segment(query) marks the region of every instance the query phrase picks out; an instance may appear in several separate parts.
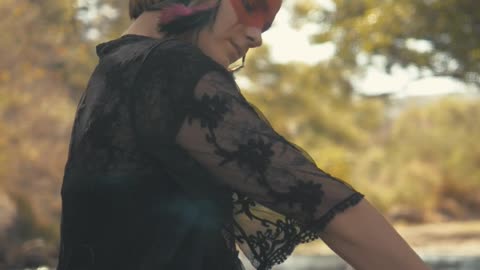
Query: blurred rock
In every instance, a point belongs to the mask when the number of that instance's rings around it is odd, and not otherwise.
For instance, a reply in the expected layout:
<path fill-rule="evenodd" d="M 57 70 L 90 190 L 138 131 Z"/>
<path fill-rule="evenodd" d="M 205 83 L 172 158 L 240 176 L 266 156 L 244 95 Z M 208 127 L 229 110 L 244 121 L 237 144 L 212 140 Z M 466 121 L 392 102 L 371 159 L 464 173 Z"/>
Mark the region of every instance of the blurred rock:
<path fill-rule="evenodd" d="M 7 255 L 7 265 L 13 268 L 18 268 L 22 269 L 27 268 L 36 268 L 42 266 L 50 266 L 55 265 L 56 261 L 56 250 L 53 246 L 48 244 L 42 239 L 34 239 L 25 242 L 17 247 L 12 249 Z"/>
<path fill-rule="evenodd" d="M 458 201 L 452 198 L 447 198 L 443 200 L 439 208 L 439 212 L 453 220 L 457 219 L 458 220 L 462 220 L 466 219 L 470 216 L 469 215 L 468 211 L 466 211 L 465 207 Z"/>
<path fill-rule="evenodd" d="M 416 224 L 425 222 L 423 213 L 419 210 L 410 208 L 411 207 L 399 206 L 398 205 L 391 208 L 386 215 L 389 221 L 393 223 L 403 222 L 405 223 Z"/>

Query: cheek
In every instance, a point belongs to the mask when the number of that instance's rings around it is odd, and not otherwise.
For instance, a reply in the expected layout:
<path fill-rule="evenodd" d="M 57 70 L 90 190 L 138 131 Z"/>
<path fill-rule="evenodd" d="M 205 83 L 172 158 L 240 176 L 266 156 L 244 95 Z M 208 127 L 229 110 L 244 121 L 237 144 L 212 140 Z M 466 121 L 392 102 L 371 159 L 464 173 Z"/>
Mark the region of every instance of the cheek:
<path fill-rule="evenodd" d="M 228 35 L 232 30 L 239 22 L 237 14 L 232 5 L 231 0 L 223 0 L 220 7 L 217 12 L 215 21 L 214 26 L 214 31 L 217 35 L 222 36 Z"/>
<path fill-rule="evenodd" d="M 205 32 L 201 32 L 199 36 L 198 43 L 197 45 L 203 53 L 217 61 L 223 61 L 224 56 L 226 48 L 226 43 L 227 39 L 220 37 L 213 32 L 206 30 Z"/>
<path fill-rule="evenodd" d="M 230 0 L 232 5 L 232 10 L 234 14 L 233 15 L 237 17 L 238 22 L 246 26 L 256 27 L 261 29 L 265 26 L 267 14 L 265 12 L 258 10 L 251 12 L 252 13 L 247 12 L 247 11 L 243 5 L 242 0 Z M 255 1 L 261 1 L 259 0 L 252 0 Z"/>

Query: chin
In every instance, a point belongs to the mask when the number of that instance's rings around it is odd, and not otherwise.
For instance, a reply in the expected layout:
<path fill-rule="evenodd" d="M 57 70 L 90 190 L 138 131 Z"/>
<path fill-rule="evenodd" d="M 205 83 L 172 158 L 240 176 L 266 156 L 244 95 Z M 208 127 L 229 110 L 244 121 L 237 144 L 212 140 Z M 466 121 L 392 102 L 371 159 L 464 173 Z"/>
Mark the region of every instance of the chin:
<path fill-rule="evenodd" d="M 231 63 L 230 59 L 226 58 L 227 59 L 223 59 L 223 61 L 216 61 L 226 68 L 228 68 L 229 65 L 231 65 Z"/>

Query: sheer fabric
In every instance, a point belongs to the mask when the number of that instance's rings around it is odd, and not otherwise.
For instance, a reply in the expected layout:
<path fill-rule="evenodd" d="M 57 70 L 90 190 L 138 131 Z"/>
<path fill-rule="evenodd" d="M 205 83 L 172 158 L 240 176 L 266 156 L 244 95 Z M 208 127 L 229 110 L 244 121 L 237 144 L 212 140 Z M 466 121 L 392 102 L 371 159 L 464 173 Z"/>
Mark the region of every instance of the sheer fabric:
<path fill-rule="evenodd" d="M 264 270 L 284 261 L 299 243 L 314 240 L 336 214 L 358 203 L 364 196 L 347 183 L 319 169 L 307 153 L 278 134 L 259 111 L 243 97 L 230 73 L 192 45 L 176 40 L 161 41 L 136 35 L 127 36 L 99 45 L 97 51 L 100 61 L 79 104 L 75 120 L 62 190 L 62 239 L 59 269 L 127 269 L 242 270 L 243 266 L 238 258 L 237 245 L 256 269 Z"/>
<path fill-rule="evenodd" d="M 220 72 L 212 71 L 203 76 L 196 86 L 194 92 L 194 100 L 188 109 L 186 118 L 176 138 L 177 142 L 189 152 L 191 156 L 209 170 L 218 182 L 227 186 L 233 190 L 233 213 L 234 235 L 238 245 L 257 269 L 269 269 L 273 264 L 282 263 L 299 243 L 307 242 L 319 238 L 318 232 L 322 231 L 335 214 L 359 202 L 363 195 L 345 182 L 330 175 L 317 167 L 311 157 L 297 146 L 285 139 L 274 130 L 260 111 L 247 101 L 242 95 L 232 78 Z"/>
<path fill-rule="evenodd" d="M 232 75 L 198 52 L 200 55 L 184 54 L 190 57 L 176 58 L 178 62 L 193 63 L 188 69 L 179 71 L 182 82 L 191 82 L 193 76 L 195 84 L 184 87 L 187 94 L 175 103 L 178 110 L 174 114 L 184 117 L 174 121 L 176 133 L 171 135 L 180 148 L 186 151 L 186 155 L 206 170 L 206 177 L 191 177 L 185 185 L 197 189 L 216 184 L 231 191 L 232 206 L 232 219 L 224 229 L 242 250 L 256 269 L 269 269 L 275 264 L 283 262 L 298 244 L 319 238 L 319 234 L 336 214 L 359 202 L 364 196 L 347 183 L 319 169 L 308 154 L 292 143 L 286 140 L 273 129 L 261 112 L 244 98 L 237 86 Z M 155 93 L 162 92 L 158 86 L 169 84 L 156 82 L 148 92 L 150 101 L 159 100 L 150 105 L 151 109 L 168 106 L 172 101 L 156 97 Z M 140 127 L 152 126 L 143 133 L 151 138 L 148 145 L 158 142 L 158 136 L 151 136 L 160 130 L 156 123 L 163 127 L 165 121 L 147 121 Z M 171 81 L 172 88 L 167 87 L 180 98 L 178 82 Z M 149 147 L 150 154 L 159 156 L 159 151 Z M 157 73 L 155 80 L 166 78 L 165 74 Z M 157 56 L 150 59 L 165 59 L 166 55 Z M 183 178 L 177 177 L 177 181 L 187 181 Z M 186 162 L 182 159 L 174 163 Z"/>

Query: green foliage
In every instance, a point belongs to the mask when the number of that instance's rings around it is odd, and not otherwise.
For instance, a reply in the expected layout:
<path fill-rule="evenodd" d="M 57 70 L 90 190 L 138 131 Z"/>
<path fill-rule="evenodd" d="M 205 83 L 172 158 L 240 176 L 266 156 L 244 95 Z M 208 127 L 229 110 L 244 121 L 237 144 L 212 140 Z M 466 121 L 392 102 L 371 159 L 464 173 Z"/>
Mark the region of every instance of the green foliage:
<path fill-rule="evenodd" d="M 58 234 L 60 199 L 60 184 L 65 163 L 72 119 L 76 106 L 72 101 L 82 91 L 91 70 L 87 72 L 82 71 L 83 67 L 90 65 L 95 59 L 87 54 L 79 54 L 79 50 L 95 52 L 82 41 L 77 31 L 74 6 L 68 1 L 49 1 L 6 0 L 0 2 L 0 30 L 4 34 L 0 42 L 0 54 L 2 58 L 0 66 L 0 184 L 3 190 L 18 198 L 19 215 L 18 234 L 14 236 L 24 240 L 30 237 L 43 237 L 54 242 Z M 73 75 L 81 82 L 76 85 Z"/>
<path fill-rule="evenodd" d="M 70 95 L 76 99 L 84 88 L 89 74 L 95 62 L 95 52 L 84 39 L 82 33 L 82 24 L 76 20 L 76 9 L 70 1 L 52 1 L 5 0 L 0 2 L 0 31 L 4 34 L 0 42 L 0 54 L 2 58 L 0 65 L 0 82 L 10 82 L 23 80 L 27 82 L 31 82 L 41 78 L 50 77 L 65 83 Z"/>
<path fill-rule="evenodd" d="M 479 106 L 477 101 L 446 99 L 427 106 L 409 110 L 396 119 L 383 122 L 375 110 L 368 110 L 370 105 L 364 106 L 362 111 L 353 114 L 364 120 L 352 122 L 339 117 L 341 123 L 348 123 L 348 128 L 341 127 L 344 132 L 358 124 L 368 130 L 369 142 L 364 149 L 348 147 L 354 151 L 350 170 L 356 187 L 365 192 L 378 207 L 385 211 L 398 204 L 427 212 L 444 212 L 447 216 L 461 218 L 480 209 L 480 201 L 474 191 L 480 189 L 479 152 L 475 139 L 480 131 L 477 127 Z M 472 0 L 446 1 L 420 1 L 360 0 L 356 1 L 332 0 L 333 7 L 324 6 L 310 0 L 301 0 L 294 3 L 295 16 L 293 24 L 297 28 L 310 21 L 317 25 L 317 32 L 312 35 L 312 43 L 334 42 L 336 53 L 329 63 L 330 72 L 337 72 L 338 77 L 332 79 L 337 81 L 346 80 L 353 74 L 361 74 L 378 55 L 385 59 L 385 70 L 389 73 L 395 64 L 402 67 L 415 66 L 419 71 L 418 76 L 447 76 L 480 86 L 479 44 L 480 2 Z M 332 85 L 323 77 L 323 85 L 331 89 Z M 373 118 L 372 124 L 368 122 L 369 116 Z M 336 129 L 329 124 L 330 131 Z"/>
<path fill-rule="evenodd" d="M 453 198 L 462 202 L 465 208 L 480 209 L 480 204 L 474 191 L 479 189 L 480 150 L 475 141 L 480 131 L 476 123 L 480 116 L 478 102 L 446 100 L 424 108 L 412 109 L 390 124 L 385 117 L 386 104 L 381 100 L 357 97 L 349 79 L 357 68 L 356 55 L 363 53 L 385 55 L 390 62 L 430 67 L 435 56 L 443 52 L 459 63 L 462 76 L 452 75 L 474 82 L 478 72 L 475 62 L 478 53 L 473 45 L 479 35 L 466 35 L 468 18 L 475 18 L 476 9 L 470 9 L 471 13 L 448 15 L 455 16 L 451 26 L 444 22 L 446 15 L 432 20 L 431 16 L 444 15 L 450 7 L 473 7 L 474 2 L 458 1 L 337 1 L 337 12 L 322 10 L 313 2 L 298 1 L 297 11 L 305 14 L 304 20 L 321 18 L 329 26 L 317 36 L 318 40 L 333 40 L 338 45 L 337 56 L 330 61 L 311 66 L 300 63 L 280 64 L 272 62 L 266 46 L 254 50 L 247 58 L 247 66 L 237 76 L 251 83 L 241 91 L 263 113 L 279 133 L 306 150 L 322 169 L 351 183 L 385 211 L 398 203 L 425 209 L 446 209 L 446 198 Z M 76 7 L 70 1 L 55 1 L 1 0 L 0 5 L 0 30 L 4 34 L 0 42 L 0 150 L 0 186 L 15 196 L 20 215 L 18 228 L 21 240 L 39 236 L 56 242 L 60 215 L 60 186 L 68 148 L 68 140 L 78 97 L 84 89 L 96 62 L 95 45 L 101 41 L 88 40 L 85 33 L 90 29 L 98 27 L 102 41 L 117 37 L 128 27 L 127 0 L 103 0 L 96 3 L 98 9 L 107 4 L 119 10 L 118 17 L 102 15 L 87 23 L 77 21 L 77 12 L 87 7 Z M 410 38 L 438 41 L 434 42 L 434 52 L 416 52 L 402 47 Z M 441 32 L 446 39 L 464 41 L 441 46 Z M 427 2 L 436 7 L 429 11 L 419 8 Z M 422 25 L 431 22 L 431 28 Z M 437 69 L 438 75 L 446 70 Z"/>
<path fill-rule="evenodd" d="M 247 67 L 238 74 L 241 79 L 253 82 L 244 92 L 245 96 L 264 113 L 274 128 L 288 139 L 304 149 L 317 163 L 319 167 L 349 181 L 351 177 L 351 168 L 355 161 L 354 153 L 368 146 L 370 142 L 370 134 L 379 128 L 384 120 L 383 116 L 384 104 L 379 100 L 369 100 L 355 99 L 352 95 L 352 85 L 345 79 L 344 70 L 335 62 L 322 63 L 315 66 L 310 66 L 299 63 L 281 64 L 272 62 L 269 55 L 268 47 L 262 47 L 252 52 L 247 59 Z"/>
<path fill-rule="evenodd" d="M 2 136 L 0 136 L 0 190 L 1 190 L 4 184 L 5 178 L 7 177 L 8 173 L 8 157 L 6 149 L 6 138 Z M 5 132 L 5 128 L 0 122 L 0 134 Z"/>
<path fill-rule="evenodd" d="M 322 25 L 313 37 L 313 41 L 321 43 L 328 41 L 334 42 L 337 48 L 337 58 L 348 66 L 361 68 L 357 61 L 357 56 L 362 53 L 370 57 L 377 55 L 385 56 L 387 62 L 386 67 L 387 72 L 395 63 L 402 66 L 415 65 L 421 69 L 430 71 L 437 76 L 450 76 L 480 86 L 480 27 L 480 2 L 473 0 L 435 0 L 429 1 L 407 0 L 398 1 L 382 0 L 358 0 L 354 1 L 340 0 L 333 0 L 336 7 L 332 10 L 326 9 L 321 6 L 313 6 L 310 10 L 303 7 L 312 0 L 296 1 L 296 10 L 299 21 L 304 22 L 306 18 L 315 23 Z M 425 48 L 419 49 L 418 44 Z"/>
<path fill-rule="evenodd" d="M 448 210 L 446 214 L 458 218 L 465 218 L 468 214 L 463 211 L 478 211 L 480 204 L 477 193 L 480 188 L 480 147 L 476 138 L 480 137 L 480 128 L 477 123 L 480 116 L 480 102 L 476 100 L 469 100 L 451 97 L 442 99 L 425 107 L 412 108 L 404 112 L 394 123 L 386 140 L 377 146 L 368 150 L 363 157 L 357 164 L 356 175 L 359 179 L 359 186 L 371 194 L 375 193 L 379 205 L 406 205 L 414 209 L 420 209 L 425 212 L 432 211 L 442 211 L 449 200 L 455 201 L 463 210 L 455 212 Z M 380 191 L 390 191 L 385 194 Z"/>

